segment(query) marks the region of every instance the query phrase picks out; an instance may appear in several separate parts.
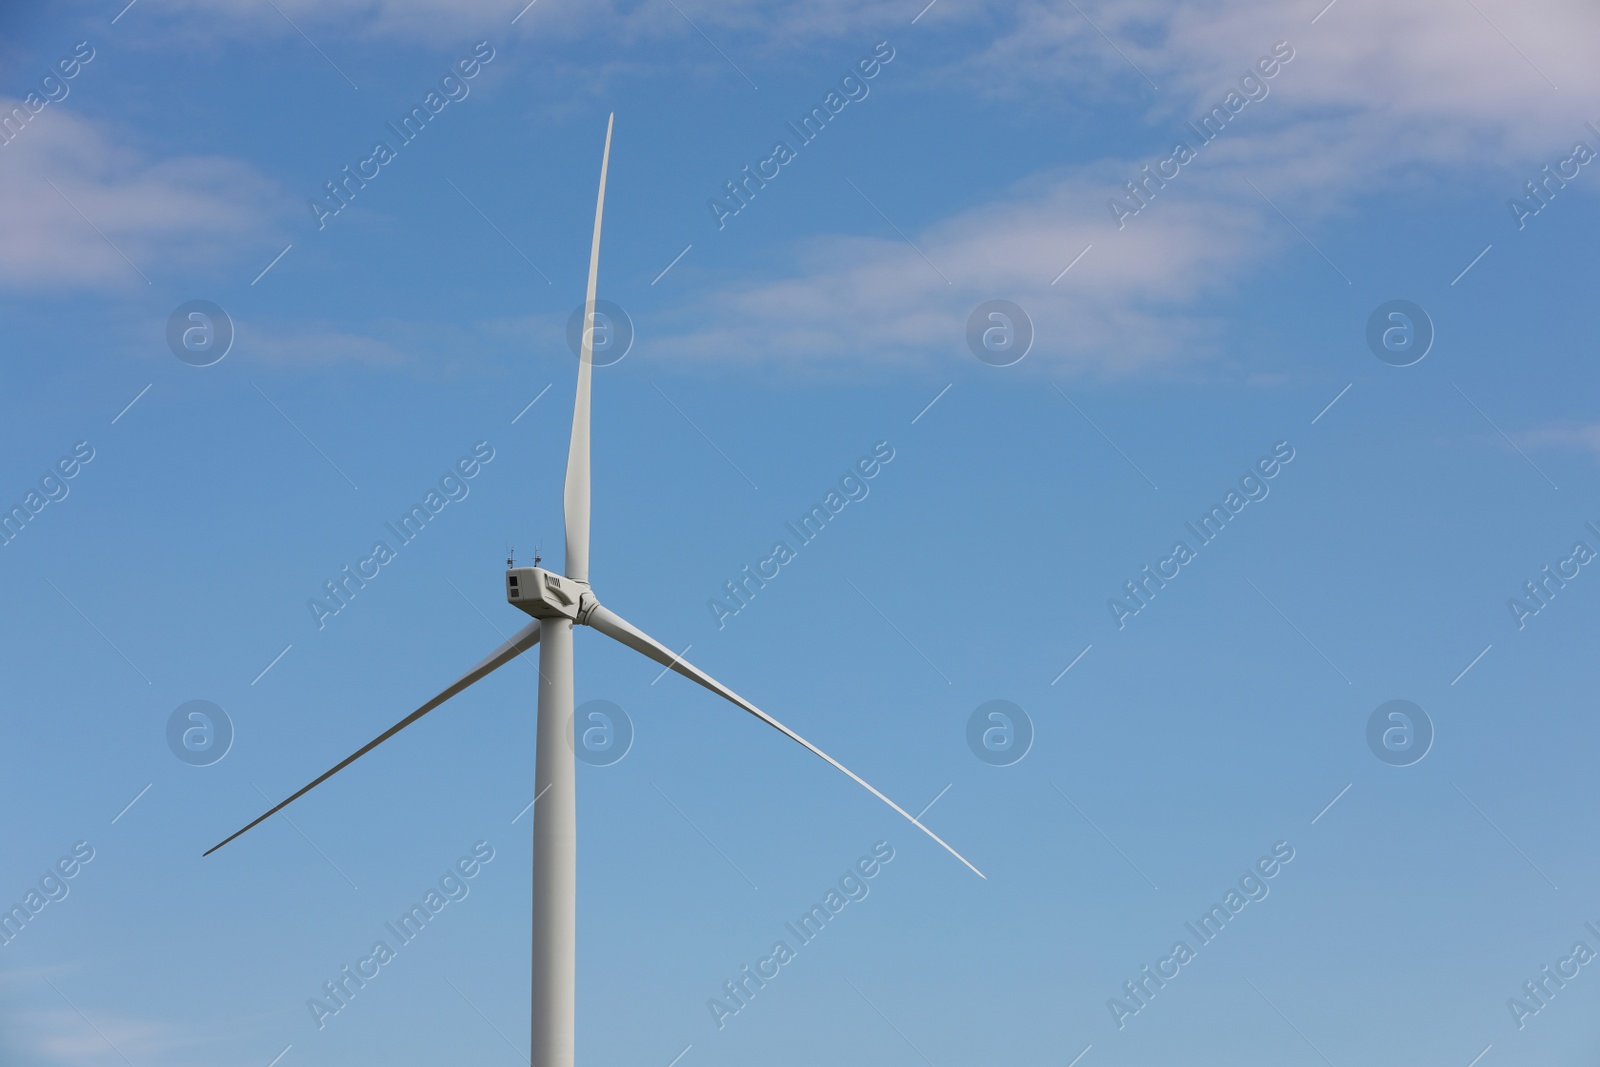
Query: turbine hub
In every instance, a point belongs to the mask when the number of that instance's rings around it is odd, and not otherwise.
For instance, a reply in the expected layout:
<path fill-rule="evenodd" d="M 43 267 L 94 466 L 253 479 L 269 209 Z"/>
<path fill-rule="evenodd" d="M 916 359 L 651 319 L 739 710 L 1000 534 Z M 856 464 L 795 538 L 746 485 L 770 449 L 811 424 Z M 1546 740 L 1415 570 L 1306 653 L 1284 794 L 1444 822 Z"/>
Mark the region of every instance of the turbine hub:
<path fill-rule="evenodd" d="M 596 601 L 587 583 L 563 576 L 539 567 L 515 567 L 507 570 L 506 587 L 508 602 L 536 618 L 564 618 L 578 622 L 582 621 Z"/>

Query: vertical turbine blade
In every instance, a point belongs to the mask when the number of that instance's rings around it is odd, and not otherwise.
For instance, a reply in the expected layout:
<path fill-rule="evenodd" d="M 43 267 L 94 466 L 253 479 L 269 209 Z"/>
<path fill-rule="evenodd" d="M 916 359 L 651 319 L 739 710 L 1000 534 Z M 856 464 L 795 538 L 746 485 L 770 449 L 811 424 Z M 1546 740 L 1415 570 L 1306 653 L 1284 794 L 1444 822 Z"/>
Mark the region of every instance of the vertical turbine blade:
<path fill-rule="evenodd" d="M 563 500 L 565 516 L 565 564 L 567 577 L 580 581 L 588 581 L 591 478 L 590 421 L 594 315 L 605 186 L 614 113 L 609 119 L 603 155 L 593 233 L 574 412 Z"/>

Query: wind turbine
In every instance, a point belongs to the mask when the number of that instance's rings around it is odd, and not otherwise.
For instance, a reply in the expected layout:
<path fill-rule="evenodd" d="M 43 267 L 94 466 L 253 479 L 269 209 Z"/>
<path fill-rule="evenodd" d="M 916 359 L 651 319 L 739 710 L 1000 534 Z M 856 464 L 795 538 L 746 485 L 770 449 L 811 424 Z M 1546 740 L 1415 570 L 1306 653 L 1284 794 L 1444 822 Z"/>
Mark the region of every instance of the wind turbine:
<path fill-rule="evenodd" d="M 565 522 L 565 576 L 536 567 L 507 567 L 507 601 L 534 618 L 465 674 L 387 730 L 293 794 L 203 854 L 211 854 L 287 806 L 458 693 L 537 644 L 539 648 L 533 858 L 532 987 L 532 1035 L 530 1063 L 535 1067 L 572 1067 L 574 1060 L 576 869 L 575 763 L 567 732 L 574 715 L 573 626 L 586 625 L 708 689 L 800 744 L 873 794 L 983 878 L 981 872 L 920 821 L 838 761 L 597 601 L 589 583 L 590 488 L 590 416 L 593 328 L 601 228 L 613 116 L 609 120 L 601 168 L 586 294 L 585 317 L 563 499 Z"/>

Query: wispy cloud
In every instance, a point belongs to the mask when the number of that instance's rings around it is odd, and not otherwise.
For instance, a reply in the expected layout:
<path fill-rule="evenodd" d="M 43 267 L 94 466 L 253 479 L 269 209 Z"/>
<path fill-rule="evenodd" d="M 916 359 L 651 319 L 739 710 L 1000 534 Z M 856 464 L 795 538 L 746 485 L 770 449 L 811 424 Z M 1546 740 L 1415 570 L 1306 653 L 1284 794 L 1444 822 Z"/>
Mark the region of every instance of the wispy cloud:
<path fill-rule="evenodd" d="M 971 360 L 963 341 L 968 316 L 977 303 L 1000 295 L 1019 302 L 1035 321 L 1037 361 L 1058 360 L 1095 373 L 1121 375 L 1173 360 L 1207 344 L 1202 314 L 1176 329 L 1153 313 L 1176 305 L 1192 306 L 1210 293 L 1236 283 L 1251 250 L 1263 242 L 1261 214 L 1246 203 L 1173 201 L 1148 225 L 1117 232 L 1104 208 L 1105 188 L 1080 175 L 1018 189 L 999 202 L 963 212 L 912 234 L 920 252 L 898 239 L 841 235 L 812 239 L 796 247 L 785 276 L 735 285 L 683 314 L 677 335 L 670 334 L 652 348 L 674 358 L 740 361 L 774 360 L 804 365 Z M 1060 284 L 1050 283 L 1089 242 L 1096 245 Z M 951 285 L 929 267 L 923 255 L 950 277 Z"/>
<path fill-rule="evenodd" d="M 412 360 L 387 339 L 333 327 L 320 328 L 314 325 L 302 324 L 294 327 L 281 328 L 270 326 L 254 328 L 241 333 L 236 343 L 237 356 L 242 360 L 278 368 L 314 368 L 340 364 L 362 364 L 380 367 L 400 368 Z"/>
<path fill-rule="evenodd" d="M 1476 0 L 1476 5 L 1410 0 L 1380 5 L 1341 4 L 1310 25 L 1321 4 L 1287 5 L 1269 0 L 1220 0 L 1199 4 L 1174 4 L 1147 0 L 1079 5 L 1139 69 L 1149 72 L 1163 89 L 1155 94 L 1072 5 L 1026 0 L 986 9 L 952 4 L 943 16 L 954 21 L 990 21 L 990 32 L 971 36 L 981 44 L 956 62 L 974 86 L 1000 95 L 1112 82 L 1125 87 L 1124 97 L 1154 115 L 1181 113 L 1234 80 L 1276 40 L 1288 40 L 1299 52 L 1294 77 L 1283 79 L 1296 108 L 1378 117 L 1391 123 L 1448 122 L 1461 134 L 1490 128 L 1509 141 L 1539 144 L 1541 133 L 1553 124 L 1577 119 L 1600 92 L 1600 76 L 1587 47 L 1600 29 L 1600 12 L 1581 0 L 1563 0 L 1531 6 L 1508 0 Z"/>
<path fill-rule="evenodd" d="M 1586 452 L 1600 460 L 1600 422 L 1562 422 L 1535 428 L 1512 435 L 1520 447 L 1532 449 L 1546 449 Z"/>
<path fill-rule="evenodd" d="M 366 323 L 268 320 L 242 324 L 235 345 L 236 358 L 269 368 L 288 369 L 327 368 L 341 365 L 362 366 L 426 377 L 446 374 L 456 379 L 495 376 L 526 359 L 532 341 L 538 354 L 564 359 L 569 355 L 559 339 L 565 337 L 565 315 L 547 314 L 539 316 L 500 318 L 460 324 L 444 320 L 377 319 Z"/>
<path fill-rule="evenodd" d="M 105 1008 L 103 1004 L 78 992 L 73 976 L 83 974 L 82 966 L 0 970 L 0 1063 L 22 1067 L 77 1067 L 84 1064 L 122 1064 L 125 1057 L 139 1063 L 216 1061 L 201 1050 L 220 1047 L 276 1020 L 271 1014 L 201 1023 L 129 1016 Z M 71 1002 L 62 1000 L 63 991 L 73 998 Z"/>
<path fill-rule="evenodd" d="M 1019 4 L 936 5 L 901 46 L 925 55 L 908 91 L 969 90 L 980 106 L 1025 106 L 1042 116 L 1094 100 L 1127 116 L 1120 155 L 1094 157 L 1064 142 L 1065 167 L 1033 174 L 982 203 L 906 229 L 915 249 L 868 217 L 856 231 L 801 237 L 770 258 L 772 266 L 686 302 L 656 325 L 651 351 L 685 361 L 890 364 L 960 358 L 966 316 L 979 301 L 1002 296 L 1022 304 L 1035 319 L 1038 339 L 1029 365 L 1116 376 L 1192 364 L 1218 354 L 1213 308 L 1292 254 L 1326 258 L 1330 284 L 1342 285 L 1371 265 L 1340 260 L 1336 222 L 1368 199 L 1486 171 L 1515 191 L 1509 175 L 1570 148 L 1585 115 L 1600 115 L 1600 70 L 1586 52 L 1600 34 L 1600 11 L 1579 0 L 1563 0 L 1528 10 L 1505 0 L 1443 5 L 1424 0 L 1379 5 L 1339 4 L 1311 25 L 1320 3 L 1300 9 L 1265 0 L 1220 0 L 1189 6 L 1140 0 L 1112 5 L 1025 1 Z M 162 237 L 138 232 L 138 219 L 169 220 L 183 212 L 224 227 L 223 206 L 244 180 L 238 168 L 203 162 L 154 166 L 83 188 L 85 214 L 105 213 L 136 248 Z M 841 38 L 861 40 L 906 21 L 908 8 L 876 0 L 826 0 L 800 17 L 764 1 L 686 6 L 695 23 L 734 48 L 774 48 Z M 1124 229 L 1114 225 L 1106 204 L 1141 167 L 1168 155 L 1188 120 L 1208 109 L 1281 39 L 1296 55 L 1213 145 Z M 0 237 L 1 269 L 26 276 L 113 278 L 132 274 L 63 203 Z M 512 10 L 489 0 L 275 0 L 296 21 L 350 37 L 430 34 L 465 10 L 487 22 Z M 682 63 L 676 52 L 648 46 L 687 32 L 670 5 L 606 1 L 578 11 L 534 8 L 515 32 L 606 32 L 613 63 Z M 329 334 L 300 352 L 282 343 L 262 350 L 277 363 L 345 359 L 392 363 L 406 346 Z M 176 0 L 164 7 L 238 26 L 283 19 L 266 0 Z M 162 188 L 159 179 L 190 181 L 210 173 L 197 189 Z M 1092 248 L 1056 286 L 1049 283 L 1090 244 Z M 130 210 L 142 198 L 157 210 L 148 214 Z"/>
<path fill-rule="evenodd" d="M 29 291 L 144 285 L 153 274 L 257 256 L 267 239 L 273 185 L 248 166 L 228 159 L 201 156 L 155 159 L 132 147 L 112 128 L 58 106 L 38 114 L 20 135 L 0 149 L 0 267 L 0 285 Z M 0 113 L 9 112 L 17 101 L 0 98 Z"/>
<path fill-rule="evenodd" d="M 946 288 L 904 243 L 842 235 L 803 241 L 767 279 L 743 279 L 696 311 L 712 328 L 688 327 L 657 347 L 680 357 L 804 361 L 960 357 L 965 314 L 979 301 L 1000 295 L 1020 302 L 1036 319 L 1038 363 L 1108 374 L 1148 371 L 1213 356 L 1210 308 L 1289 255 L 1316 255 L 1328 262 L 1330 283 L 1343 285 L 1378 266 L 1342 260 L 1338 220 L 1358 210 L 1363 200 L 1476 176 L 1517 189 L 1509 176 L 1570 151 L 1586 113 L 1600 115 L 1600 74 L 1584 43 L 1600 37 L 1600 11 L 1570 1 L 1530 10 L 1483 0 L 1478 7 L 1424 3 L 1338 8 L 1313 25 L 1281 4 L 1234 0 L 1192 6 L 1144 1 L 1085 10 L 1118 44 L 1114 50 L 1072 6 L 1028 2 L 1005 11 L 969 7 L 940 16 L 946 25 L 972 36 L 974 22 L 988 23 L 988 42 L 929 73 L 1042 110 L 1110 92 L 1135 124 L 1125 139 L 1149 144 L 1143 157 L 1078 158 L 1066 173 L 1038 174 L 983 206 L 964 210 L 910 233 L 911 240 L 956 283 Z M 1144 164 L 1166 157 L 1179 137 L 1198 144 L 1184 124 L 1214 106 L 1281 39 L 1296 53 L 1268 84 L 1269 96 L 1252 104 L 1124 229 L 1112 225 L 1107 203 Z M 1093 248 L 1056 287 L 1045 284 L 1090 243 Z M 1150 72 L 1164 89 L 1153 94 L 1133 68 Z"/>

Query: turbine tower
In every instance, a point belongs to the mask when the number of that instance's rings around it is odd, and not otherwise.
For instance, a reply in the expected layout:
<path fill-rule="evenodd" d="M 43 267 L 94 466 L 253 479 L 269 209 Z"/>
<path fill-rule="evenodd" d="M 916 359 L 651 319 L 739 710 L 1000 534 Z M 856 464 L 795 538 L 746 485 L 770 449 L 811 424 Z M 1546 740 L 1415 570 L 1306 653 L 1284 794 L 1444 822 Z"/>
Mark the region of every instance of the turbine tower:
<path fill-rule="evenodd" d="M 204 853 L 211 854 L 282 809 L 463 690 L 537 644 L 539 648 L 533 850 L 531 1067 L 573 1067 L 576 939 L 576 801 L 574 752 L 566 737 L 574 712 L 573 626 L 590 627 L 711 691 L 805 747 L 874 795 L 983 878 L 980 871 L 911 814 L 825 752 L 691 664 L 599 602 L 589 585 L 590 481 L 590 414 L 593 332 L 601 228 L 613 116 L 608 121 L 601 167 L 586 294 L 585 316 L 563 500 L 565 520 L 565 576 L 539 567 L 508 567 L 506 577 L 507 602 L 533 617 L 530 622 L 465 674 L 387 730 L 299 790 Z"/>

